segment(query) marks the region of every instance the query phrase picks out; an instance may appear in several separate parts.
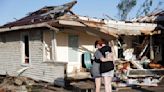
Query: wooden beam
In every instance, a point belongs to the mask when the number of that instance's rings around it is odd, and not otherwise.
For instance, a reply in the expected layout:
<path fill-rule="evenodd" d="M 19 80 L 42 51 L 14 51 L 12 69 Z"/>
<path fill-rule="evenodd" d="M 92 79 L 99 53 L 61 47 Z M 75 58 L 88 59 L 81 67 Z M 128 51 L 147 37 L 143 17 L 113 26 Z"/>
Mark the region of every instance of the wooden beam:
<path fill-rule="evenodd" d="M 85 25 L 77 21 L 68 20 L 70 21 L 66 20 L 59 20 L 59 24 L 64 25 L 74 26 L 78 26 L 85 27 Z"/>
<path fill-rule="evenodd" d="M 153 43 L 152 35 L 150 35 L 150 59 L 153 60 L 154 60 L 154 54 L 153 45 L 152 47 Z"/>

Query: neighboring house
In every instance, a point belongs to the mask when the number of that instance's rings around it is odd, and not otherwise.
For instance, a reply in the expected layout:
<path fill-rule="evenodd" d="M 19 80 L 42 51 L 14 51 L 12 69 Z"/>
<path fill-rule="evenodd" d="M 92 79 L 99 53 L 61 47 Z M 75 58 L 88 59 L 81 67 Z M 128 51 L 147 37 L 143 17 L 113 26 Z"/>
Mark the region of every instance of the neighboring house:
<path fill-rule="evenodd" d="M 114 35 L 107 32 L 103 28 L 105 24 L 103 20 L 89 18 L 85 17 L 81 17 L 74 14 L 70 10 L 77 1 L 75 1 L 59 6 L 55 6 L 45 7 L 35 12 L 29 14 L 28 16 L 14 22 L 9 23 L 4 25 L 0 27 L 0 74 L 3 75 L 7 74 L 13 76 L 26 76 L 37 80 L 41 80 L 53 83 L 56 79 L 63 79 L 71 73 L 74 72 L 79 72 L 81 68 L 82 60 L 82 55 L 84 52 L 88 52 L 92 53 L 95 50 L 94 45 L 95 40 L 102 38 L 108 40 L 115 39 Z M 71 14 L 66 14 L 69 12 Z"/>
<path fill-rule="evenodd" d="M 164 24 L 163 26 L 164 18 L 164 12 L 162 11 L 157 13 L 140 18 L 137 19 L 132 21 L 108 21 L 104 22 L 106 23 L 108 27 L 108 31 L 111 31 L 117 35 L 119 35 L 119 37 L 116 41 L 118 45 L 115 50 L 117 56 L 119 57 L 116 64 L 116 69 L 115 74 L 121 79 L 131 85 L 138 85 L 143 86 L 139 84 L 142 84 L 148 86 L 155 84 L 157 85 L 159 83 L 157 82 L 150 81 L 150 83 L 145 82 L 144 80 L 149 79 L 153 80 L 154 79 L 160 81 L 160 79 L 157 79 L 156 76 L 162 77 L 164 73 L 164 64 L 163 59 L 164 55 L 163 50 L 164 46 L 163 42 L 164 32 Z M 144 82 L 138 84 L 138 82 L 140 82 L 135 80 L 139 80 Z M 135 81 L 132 83 L 128 82 L 130 81 Z M 125 63 L 128 61 L 129 65 Z M 122 71 L 123 69 L 123 72 L 119 72 Z"/>
<path fill-rule="evenodd" d="M 154 51 L 154 53 L 153 53 L 155 57 L 154 56 L 154 60 L 157 64 L 159 60 L 160 61 L 160 63 L 164 65 L 164 62 L 161 62 L 162 61 L 164 60 L 164 48 L 163 50 L 164 46 L 164 40 L 163 42 L 164 36 L 164 10 L 157 10 L 155 11 L 154 11 L 151 13 L 145 16 L 142 16 L 138 18 L 132 20 L 133 22 L 142 23 L 148 23 L 155 24 L 158 26 L 156 27 L 154 32 L 158 32 L 160 34 L 156 34 L 152 35 L 151 33 L 152 37 L 152 48 Z"/>
<path fill-rule="evenodd" d="M 133 49 L 138 52 L 137 53 L 133 53 L 133 54 L 137 55 L 142 52 L 142 51 L 144 47 L 145 46 L 149 44 L 150 43 L 144 43 L 143 47 L 142 45 L 142 48 L 138 49 L 136 47 L 143 44 L 141 43 L 144 42 L 145 38 L 146 40 L 147 42 L 148 40 L 146 38 L 148 38 L 151 36 L 149 35 L 159 34 L 160 32 L 160 30 L 156 31 L 157 24 L 145 23 L 137 23 L 122 21 L 110 21 L 112 20 L 106 22 L 106 23 L 108 27 L 108 30 L 112 31 L 112 33 L 114 33 L 118 35 L 119 36 L 116 42 L 119 45 L 115 46 L 117 47 L 116 50 L 118 50 L 116 54 L 117 54 L 118 58 L 125 58 L 120 54 L 124 54 L 122 53 L 127 49 L 133 48 Z M 142 39 L 139 38 L 142 37 Z M 122 49 L 124 50 L 121 50 Z"/>
<path fill-rule="evenodd" d="M 118 46 L 116 46 L 116 50 L 118 50 L 116 54 L 119 57 L 116 64 L 116 69 L 115 73 L 119 79 L 123 80 L 125 82 L 129 85 L 138 85 L 143 86 L 141 85 L 151 86 L 155 85 L 157 86 L 161 80 L 160 80 L 162 77 L 164 73 L 164 64 L 163 60 L 164 50 L 163 48 L 164 44 L 163 45 L 164 29 L 164 12 L 160 10 L 160 12 L 155 13 L 136 19 L 132 21 L 108 21 L 104 22 L 107 24 L 109 30 L 118 35 L 119 35 L 119 37 L 116 42 L 117 42 Z M 150 79 L 149 83 L 144 80 L 149 79 Z M 154 82 L 153 79 L 157 80 L 159 81 Z M 156 76 L 158 76 L 161 78 L 156 78 Z"/>
<path fill-rule="evenodd" d="M 162 40 L 163 40 L 164 36 L 164 12 L 163 10 L 159 10 L 145 16 L 142 16 L 138 18 L 134 19 L 130 21 L 114 21 L 110 20 L 105 22 L 106 23 L 108 27 L 108 31 L 114 33 L 119 36 L 118 41 L 119 41 L 121 37 L 121 41 L 120 43 L 125 45 L 127 46 L 122 46 L 126 49 L 130 48 L 134 48 L 134 51 L 135 49 L 137 55 L 142 54 L 144 57 L 145 55 L 155 63 L 156 63 L 159 61 L 163 61 L 164 53 L 164 44 Z M 118 56 L 120 54 L 119 52 Z M 164 61 L 163 64 L 164 66 Z"/>

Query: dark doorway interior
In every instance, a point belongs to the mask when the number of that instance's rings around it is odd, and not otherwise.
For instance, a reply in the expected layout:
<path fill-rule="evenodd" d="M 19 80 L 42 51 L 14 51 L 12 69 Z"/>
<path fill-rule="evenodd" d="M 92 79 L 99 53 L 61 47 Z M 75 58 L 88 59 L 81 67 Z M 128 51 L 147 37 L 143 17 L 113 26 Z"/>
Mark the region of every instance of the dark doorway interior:
<path fill-rule="evenodd" d="M 28 64 L 29 62 L 29 39 L 28 35 L 25 35 L 24 37 L 25 49 L 25 63 Z"/>

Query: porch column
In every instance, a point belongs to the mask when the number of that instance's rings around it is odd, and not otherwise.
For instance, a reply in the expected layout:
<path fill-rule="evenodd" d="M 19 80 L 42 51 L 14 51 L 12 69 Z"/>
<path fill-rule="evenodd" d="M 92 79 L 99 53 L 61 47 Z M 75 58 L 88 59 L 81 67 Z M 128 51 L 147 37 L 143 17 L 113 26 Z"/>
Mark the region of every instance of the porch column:
<path fill-rule="evenodd" d="M 152 32 L 150 35 L 150 59 L 153 60 L 154 60 L 154 54 L 153 45 L 152 47 L 153 43 L 152 39 L 153 41 L 152 36 Z"/>

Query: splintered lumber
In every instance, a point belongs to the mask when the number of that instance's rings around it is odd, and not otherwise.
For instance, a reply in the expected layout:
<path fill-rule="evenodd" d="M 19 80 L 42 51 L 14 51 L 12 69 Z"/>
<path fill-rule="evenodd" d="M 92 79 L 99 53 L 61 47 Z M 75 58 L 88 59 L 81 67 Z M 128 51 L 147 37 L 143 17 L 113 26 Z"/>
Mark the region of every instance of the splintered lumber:
<path fill-rule="evenodd" d="M 143 57 L 142 56 L 146 50 L 148 46 L 148 44 L 146 44 L 146 45 L 142 51 L 139 55 L 139 57 Z"/>
<path fill-rule="evenodd" d="M 140 45 L 141 53 L 140 51 L 139 58 L 141 58 L 142 57 L 148 48 L 149 43 L 148 38 L 149 37 L 145 37 L 143 41 Z"/>
<path fill-rule="evenodd" d="M 135 67 L 138 69 L 144 69 L 140 63 L 138 63 L 140 62 L 135 60 L 127 61 L 123 61 L 119 60 L 114 62 L 119 64 L 120 63 L 125 63 L 129 62 Z"/>
<path fill-rule="evenodd" d="M 138 63 L 138 61 L 132 61 L 134 60 L 130 61 L 137 69 L 144 69 L 141 64 Z"/>
<path fill-rule="evenodd" d="M 153 46 L 151 45 L 153 45 L 152 41 L 153 43 L 152 38 L 152 34 L 150 37 L 150 59 L 153 60 L 154 60 L 154 53 Z"/>
<path fill-rule="evenodd" d="M 163 76 L 164 74 L 164 69 L 131 69 L 129 70 L 128 71 L 128 75 L 127 73 L 128 77 L 140 77 L 153 76 Z"/>

